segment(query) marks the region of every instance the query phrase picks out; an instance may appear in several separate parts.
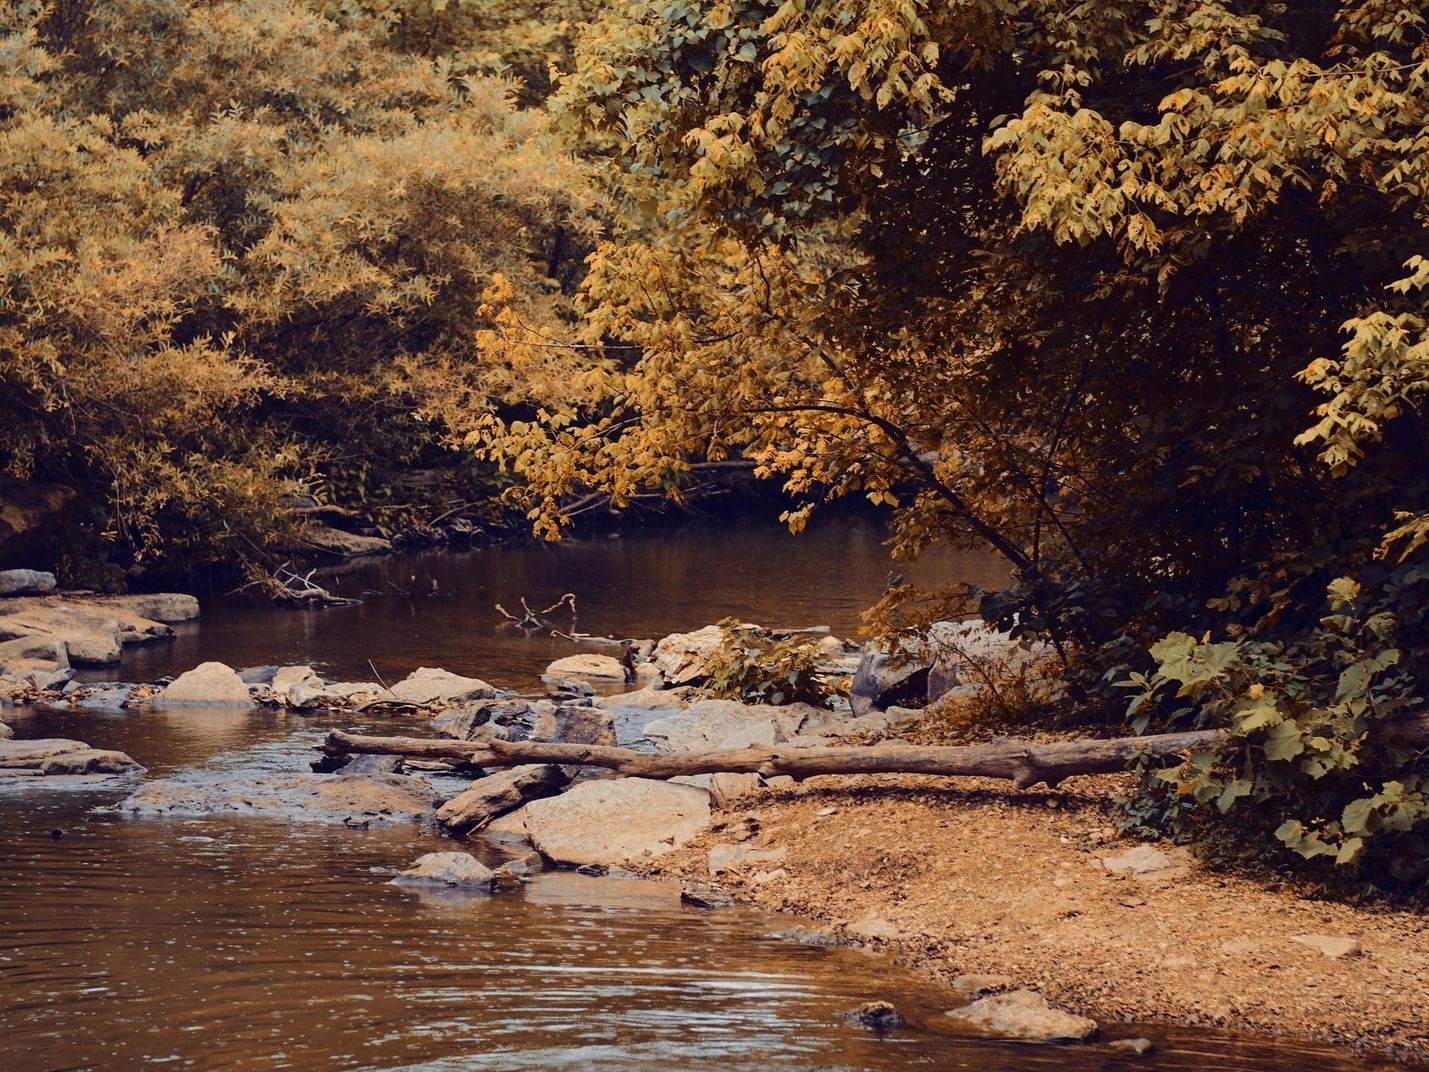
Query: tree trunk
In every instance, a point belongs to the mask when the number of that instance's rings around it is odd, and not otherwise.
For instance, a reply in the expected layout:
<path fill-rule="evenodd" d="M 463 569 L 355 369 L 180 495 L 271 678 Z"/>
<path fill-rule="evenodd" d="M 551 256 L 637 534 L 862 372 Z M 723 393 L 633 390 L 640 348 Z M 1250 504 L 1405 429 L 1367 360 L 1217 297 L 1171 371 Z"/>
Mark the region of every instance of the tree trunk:
<path fill-rule="evenodd" d="M 561 767 L 553 764 L 537 764 L 521 766 L 478 779 L 466 790 L 442 805 L 436 812 L 437 820 L 450 830 L 461 832 L 479 827 L 515 809 L 530 800 L 555 794 L 569 782 L 570 778 Z"/>
<path fill-rule="evenodd" d="M 896 741 L 874 746 L 835 746 L 800 748 L 755 748 L 653 755 L 612 746 L 525 741 L 467 742 L 416 738 L 359 736 L 334 730 L 323 747 L 331 754 L 363 753 L 395 754 L 467 761 L 482 767 L 508 767 L 534 763 L 597 766 L 630 776 L 658 779 L 722 772 L 761 774 L 766 777 L 786 775 L 801 779 L 817 775 L 894 773 L 1005 778 L 1024 790 L 1041 782 L 1053 787 L 1068 776 L 1123 771 L 1139 753 L 1167 761 L 1191 751 L 1216 748 L 1228 740 L 1226 730 L 1212 730 L 1109 739 L 1084 739 L 1061 742 L 1014 740 L 962 746 L 917 746 Z M 1419 715 L 1384 724 L 1380 731 L 1412 744 L 1429 744 L 1429 716 Z"/>

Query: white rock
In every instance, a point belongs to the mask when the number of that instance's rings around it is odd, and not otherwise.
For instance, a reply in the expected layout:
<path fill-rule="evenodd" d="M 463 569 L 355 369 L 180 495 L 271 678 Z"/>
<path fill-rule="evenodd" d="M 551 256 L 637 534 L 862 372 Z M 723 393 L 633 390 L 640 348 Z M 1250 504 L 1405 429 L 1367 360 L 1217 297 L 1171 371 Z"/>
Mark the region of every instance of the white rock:
<path fill-rule="evenodd" d="M 66 644 L 63 640 L 49 635 L 22 637 L 0 643 L 0 672 L 11 674 L 23 674 L 33 670 L 45 672 L 69 669 L 70 665 Z"/>
<path fill-rule="evenodd" d="M 566 864 L 611 866 L 665 853 L 688 842 L 708 825 L 710 818 L 709 794 L 691 786 L 634 778 L 589 781 L 578 784 L 559 796 L 529 802 L 518 812 L 535 847 L 550 860 Z"/>
<path fill-rule="evenodd" d="M 1041 994 L 1026 989 L 981 998 L 962 1008 L 947 1012 L 947 1016 L 979 1029 L 1005 1038 L 1041 1042 L 1061 1042 L 1086 1041 L 1096 1034 L 1099 1026 L 1091 1019 L 1069 1013 L 1051 1006 Z"/>
<path fill-rule="evenodd" d="M 495 886 L 496 874 L 469 854 L 457 852 L 439 852 L 426 854 L 418 858 L 414 865 L 391 880 L 390 884 L 414 886 L 440 886 L 491 889 Z"/>
<path fill-rule="evenodd" d="M 428 668 L 422 667 L 392 687 L 391 694 L 395 699 L 413 704 L 454 703 L 470 700 L 494 698 L 497 691 L 493 686 L 479 679 L 464 677 L 439 668 Z"/>
<path fill-rule="evenodd" d="M 163 703 L 233 704 L 247 705 L 253 703 L 249 688 L 232 668 L 220 662 L 206 662 L 178 677 L 157 696 L 156 700 Z"/>
<path fill-rule="evenodd" d="M 1291 940 L 1314 949 L 1326 956 L 1335 959 L 1358 956 L 1362 951 L 1361 945 L 1357 940 L 1345 937 L 1321 934 L 1303 934 L 1294 936 Z"/>

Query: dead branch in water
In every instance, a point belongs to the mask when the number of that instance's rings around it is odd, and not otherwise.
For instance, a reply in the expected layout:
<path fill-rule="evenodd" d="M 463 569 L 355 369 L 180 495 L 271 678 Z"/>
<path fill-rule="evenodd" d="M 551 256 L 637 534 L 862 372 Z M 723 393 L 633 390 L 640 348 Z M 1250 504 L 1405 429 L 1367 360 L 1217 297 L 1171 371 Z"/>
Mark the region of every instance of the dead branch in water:
<path fill-rule="evenodd" d="M 359 604 L 360 600 L 335 595 L 311 581 L 318 569 L 313 569 L 304 574 L 300 574 L 292 568 L 290 562 L 285 562 L 269 573 L 263 573 L 233 591 L 234 593 L 257 588 L 271 599 L 277 601 L 319 606 L 342 606 Z M 256 571 L 256 567 L 250 567 L 250 571 Z"/>
<path fill-rule="evenodd" d="M 1169 761 L 1195 751 L 1216 748 L 1228 740 L 1226 730 L 1207 730 L 1134 737 L 1046 742 L 1013 740 L 961 746 L 920 746 L 894 742 L 871 746 L 827 746 L 803 748 L 754 748 L 652 755 L 620 747 L 547 742 L 490 740 L 481 742 L 353 735 L 338 730 L 330 733 L 323 748 L 328 754 L 391 754 L 462 760 L 483 768 L 546 763 L 603 767 L 628 776 L 658 779 L 714 773 L 756 773 L 768 777 L 786 775 L 799 779 L 815 776 L 890 773 L 1005 778 L 1024 790 L 1041 782 L 1053 787 L 1069 776 L 1124 771 L 1140 756 Z M 1383 730 L 1409 743 L 1429 744 L 1429 715 L 1387 722 Z"/>
<path fill-rule="evenodd" d="M 494 604 L 495 609 L 508 620 L 507 624 L 511 627 L 525 630 L 550 629 L 554 632 L 556 627 L 545 617 L 563 606 L 569 607 L 571 621 L 572 632 L 577 619 L 576 596 L 568 592 L 550 606 L 538 612 L 532 609 L 524 596 L 520 599 L 523 615 L 519 617 L 510 613 L 499 603 Z"/>

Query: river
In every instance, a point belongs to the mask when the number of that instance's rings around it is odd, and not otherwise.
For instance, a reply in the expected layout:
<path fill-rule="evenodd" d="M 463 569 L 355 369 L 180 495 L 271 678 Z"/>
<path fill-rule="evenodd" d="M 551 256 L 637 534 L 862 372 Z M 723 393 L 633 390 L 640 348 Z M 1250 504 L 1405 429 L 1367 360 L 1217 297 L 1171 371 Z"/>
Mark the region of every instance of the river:
<path fill-rule="evenodd" d="M 32 786 L 0 793 L 0 1008 L 6 1071 L 187 1067 L 213 1069 L 936 1069 L 1015 1070 L 1364 1068 L 1341 1051 L 1229 1036 L 1111 1024 L 1107 1037 L 1151 1034 L 1159 1044 L 1153 1056 L 1133 1059 L 1102 1047 L 1032 1047 L 957 1038 L 939 1021 L 956 999 L 886 961 L 857 950 L 802 945 L 772 935 L 796 922 L 746 909 L 701 911 L 682 906 L 672 885 L 550 871 L 494 896 L 416 893 L 387 881 L 420 854 L 455 846 L 413 825 L 361 830 L 259 819 L 129 820 L 110 810 L 123 789 L 55 790 Z M 207 600 L 204 619 L 167 644 L 130 651 L 119 674 L 129 680 L 176 672 L 211 657 L 235 664 L 309 662 L 336 676 L 402 675 L 420 665 L 442 666 L 513 687 L 530 687 L 547 660 L 571 651 L 567 642 L 507 629 L 493 603 L 543 605 L 575 591 L 582 631 L 649 637 L 730 615 L 785 626 L 824 624 L 852 636 L 861 609 L 883 589 L 889 569 L 874 529 L 823 528 L 797 544 L 775 530 L 747 529 L 389 559 L 341 575 L 342 591 L 383 591 L 357 607 L 319 611 L 276 610 L 225 597 Z M 178 710 L 92 714 L 41 708 L 6 713 L 20 737 L 70 736 L 131 753 L 155 775 L 221 778 L 232 772 L 301 770 L 330 726 L 402 733 L 401 720 L 355 716 L 294 717 L 272 711 Z M 894 1001 L 911 1021 L 907 1028 L 879 1037 L 838 1014 L 874 997 Z M 923 575 L 997 584 L 1002 568 L 987 556 L 947 556 L 923 565 Z M 494 864 L 498 850 L 476 846 Z"/>

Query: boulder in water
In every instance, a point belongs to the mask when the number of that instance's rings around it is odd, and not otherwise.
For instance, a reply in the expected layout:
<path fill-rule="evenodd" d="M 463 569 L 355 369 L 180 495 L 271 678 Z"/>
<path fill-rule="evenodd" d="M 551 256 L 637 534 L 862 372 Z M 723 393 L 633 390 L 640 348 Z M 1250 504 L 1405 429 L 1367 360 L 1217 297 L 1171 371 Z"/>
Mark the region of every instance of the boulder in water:
<path fill-rule="evenodd" d="M 707 662 L 720 648 L 723 641 L 723 631 L 719 626 L 713 625 L 687 633 L 677 633 L 666 636 L 658 642 L 654 649 L 651 661 L 669 684 L 678 685 L 693 683 L 705 678 Z"/>
<path fill-rule="evenodd" d="M 450 704 L 495 697 L 498 691 L 489 684 L 479 679 L 464 677 L 442 669 L 422 667 L 392 687 L 391 694 L 396 700 L 421 705 L 437 703 Z"/>
<path fill-rule="evenodd" d="M 153 699 L 165 704 L 214 704 L 247 705 L 252 703 L 249 687 L 231 667 L 219 662 L 206 662 L 179 676 Z"/>
<path fill-rule="evenodd" d="M 402 872 L 390 882 L 394 885 L 455 887 L 490 890 L 495 886 L 496 874 L 469 854 L 458 852 L 427 853 L 419 858 L 412 867 Z"/>
<path fill-rule="evenodd" d="M 543 679 L 549 682 L 558 682 L 571 680 L 588 681 L 598 685 L 615 683 L 623 684 L 627 678 L 625 666 L 621 661 L 609 655 L 590 653 L 583 653 L 555 660 L 547 666 Z"/>

